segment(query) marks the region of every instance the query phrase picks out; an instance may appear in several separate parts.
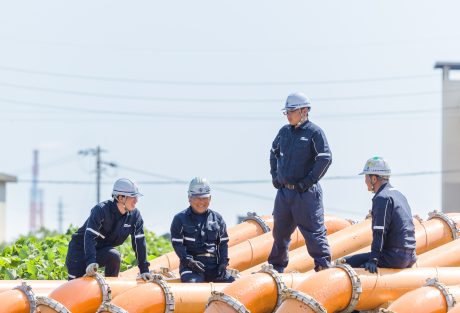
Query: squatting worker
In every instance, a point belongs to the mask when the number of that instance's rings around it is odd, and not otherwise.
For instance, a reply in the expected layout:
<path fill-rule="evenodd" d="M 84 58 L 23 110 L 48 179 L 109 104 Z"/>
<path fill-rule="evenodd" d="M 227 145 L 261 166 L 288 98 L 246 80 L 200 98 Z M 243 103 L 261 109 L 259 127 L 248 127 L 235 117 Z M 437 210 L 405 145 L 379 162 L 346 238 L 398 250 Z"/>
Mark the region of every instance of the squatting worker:
<path fill-rule="evenodd" d="M 344 258 L 347 263 L 354 267 L 363 267 L 371 273 L 377 273 L 377 267 L 386 268 L 410 268 L 416 261 L 416 255 L 415 250 L 416 246 L 415 233 L 411 209 L 405 196 L 391 185 L 389 181 L 390 180 L 391 170 L 386 160 L 380 157 L 373 157 L 367 161 L 360 175 L 365 175 L 365 182 L 369 191 L 375 194 L 372 200 L 372 228 L 373 238 L 371 248 L 371 252 L 359 254 Z"/>
<path fill-rule="evenodd" d="M 314 260 L 316 272 L 330 267 L 331 255 L 326 235 L 326 228 L 324 223 L 323 194 L 319 181 L 325 174 L 332 161 L 332 157 L 326 137 L 322 129 L 308 119 L 312 104 L 304 94 L 298 92 L 290 94 L 287 98 L 284 109 L 284 113 L 287 117 L 289 123 L 281 128 L 273 142 L 270 154 L 270 163 L 273 186 L 278 189 L 275 200 L 273 213 L 274 221 L 273 235 L 274 242 L 268 261 L 279 272 L 283 272 L 288 263 L 288 249 L 291 235 L 297 226 L 304 237 L 308 252 Z"/>
<path fill-rule="evenodd" d="M 136 207 L 138 197 L 142 196 L 134 182 L 125 178 L 120 178 L 113 184 L 112 199 L 98 204 L 92 209 L 89 217 L 81 228 L 74 233 L 70 242 L 66 259 L 69 280 L 85 275 L 94 276 L 99 267 L 105 267 L 105 277 L 117 277 L 119 273 L 121 260 L 120 254 L 114 247 L 121 245 L 131 235 L 132 246 L 136 256 L 141 278 L 149 281 L 152 277 L 149 271 L 149 264 L 146 259 L 146 244 L 143 227 L 143 220 L 139 211 Z"/>
<path fill-rule="evenodd" d="M 204 282 L 232 282 L 234 279 L 227 270 L 229 260 L 228 255 L 228 243 L 229 239 L 226 228 L 226 225 L 221 215 L 213 210 L 209 209 L 211 198 L 211 190 L 209 182 L 204 178 L 196 177 L 190 183 L 188 191 L 189 207 L 174 216 L 171 226 L 171 239 L 173 247 L 180 260 L 180 273 L 181 281 L 189 283 Z"/>

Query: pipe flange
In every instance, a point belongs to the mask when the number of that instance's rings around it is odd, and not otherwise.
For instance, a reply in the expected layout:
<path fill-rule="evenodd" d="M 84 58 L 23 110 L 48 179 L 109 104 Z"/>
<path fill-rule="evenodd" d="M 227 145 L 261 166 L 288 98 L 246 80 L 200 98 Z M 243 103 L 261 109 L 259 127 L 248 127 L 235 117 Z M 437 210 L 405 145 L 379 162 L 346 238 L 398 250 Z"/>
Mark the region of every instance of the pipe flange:
<path fill-rule="evenodd" d="M 353 311 L 357 304 L 359 300 L 360 296 L 362 292 L 362 287 L 361 282 L 358 275 L 354 269 L 348 264 L 338 264 L 334 266 L 337 268 L 343 269 L 348 275 L 350 279 L 352 286 L 352 293 L 350 301 L 347 307 L 343 310 L 338 312 L 339 313 L 348 313 Z"/>
<path fill-rule="evenodd" d="M 22 282 L 21 285 L 15 287 L 12 289 L 16 289 L 22 291 L 26 296 L 29 303 L 30 310 L 28 311 L 31 313 L 35 313 L 37 308 L 36 299 L 31 286 L 27 285 L 27 283 L 26 282 Z"/>
<path fill-rule="evenodd" d="M 285 284 L 282 280 L 280 275 L 274 270 L 273 265 L 269 264 L 264 264 L 258 272 L 259 273 L 264 273 L 268 274 L 272 277 L 275 282 L 277 286 L 277 300 L 276 307 L 272 310 L 275 311 L 281 305 L 282 299 L 281 300 L 282 291 L 287 288 Z"/>
<path fill-rule="evenodd" d="M 163 276 L 159 274 L 153 274 L 152 281 L 150 282 L 155 283 L 161 287 L 165 295 L 165 303 L 166 301 L 165 309 L 165 313 L 167 313 L 174 312 L 175 308 L 175 301 L 174 296 L 169 286 L 166 281 L 163 280 Z"/>
<path fill-rule="evenodd" d="M 36 298 L 36 302 L 37 306 L 43 305 L 48 307 L 54 310 L 58 313 L 71 313 L 64 305 L 53 299 L 47 297 L 41 296 L 37 296 Z"/>
<path fill-rule="evenodd" d="M 416 219 L 421 225 L 424 221 L 423 218 L 422 218 L 417 214 L 412 216 L 414 217 L 412 218 Z"/>
<path fill-rule="evenodd" d="M 113 304 L 109 303 L 102 303 L 96 312 L 97 313 L 103 312 L 118 313 L 127 313 L 129 312 Z"/>
<path fill-rule="evenodd" d="M 208 300 L 208 304 L 207 302 L 206 309 L 212 302 L 216 301 L 223 302 L 229 305 L 239 313 L 251 313 L 243 304 L 236 299 L 219 291 L 213 291 L 211 292 L 211 296 Z"/>
<path fill-rule="evenodd" d="M 247 216 L 243 219 L 243 223 L 245 221 L 252 220 L 259 224 L 259 225 L 265 233 L 272 231 L 270 229 L 270 228 L 266 222 L 259 216 L 254 212 L 247 212 Z"/>
<path fill-rule="evenodd" d="M 438 218 L 442 220 L 447 223 L 451 230 L 453 240 L 455 240 L 459 238 L 458 234 L 460 231 L 456 222 L 447 215 L 445 213 L 434 210 L 427 215 L 429 216 L 428 220 L 430 220 L 434 218 Z"/>
<path fill-rule="evenodd" d="M 437 278 L 430 278 L 425 281 L 427 282 L 424 286 L 429 286 L 437 288 L 443 295 L 445 299 L 447 306 L 447 311 L 448 311 L 455 306 L 456 302 L 456 300 L 452 293 L 449 290 L 443 283 L 439 282 Z"/>
<path fill-rule="evenodd" d="M 282 299 L 283 301 L 289 299 L 295 299 L 305 304 L 316 313 L 327 313 L 327 310 L 317 301 L 314 298 L 299 291 L 294 290 L 289 288 L 287 288 L 282 291 Z"/>
<path fill-rule="evenodd" d="M 97 273 L 93 276 L 90 277 L 93 277 L 95 279 L 100 287 L 102 294 L 102 303 L 106 303 L 111 301 L 112 297 L 111 296 L 111 290 L 109 286 L 106 282 L 102 275 L 101 275 Z"/>

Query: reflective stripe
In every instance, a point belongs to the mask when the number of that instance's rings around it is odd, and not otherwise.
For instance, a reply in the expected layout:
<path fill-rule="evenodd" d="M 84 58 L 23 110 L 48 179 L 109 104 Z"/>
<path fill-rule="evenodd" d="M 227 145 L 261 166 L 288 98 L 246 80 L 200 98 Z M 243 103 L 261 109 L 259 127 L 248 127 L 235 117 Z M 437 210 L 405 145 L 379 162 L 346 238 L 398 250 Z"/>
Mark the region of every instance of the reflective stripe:
<path fill-rule="evenodd" d="M 331 156 L 331 154 L 329 153 L 320 153 L 316 155 L 318 156 L 316 157 L 325 156 Z"/>
<path fill-rule="evenodd" d="M 72 278 L 76 278 L 76 276 L 74 275 L 68 274 L 68 277 Z"/>
<path fill-rule="evenodd" d="M 195 238 L 185 237 L 184 235 L 184 239 L 188 241 L 195 241 Z"/>
<path fill-rule="evenodd" d="M 179 275 L 181 276 L 186 274 L 190 274 L 194 272 L 192 271 L 184 271 Z"/>
<path fill-rule="evenodd" d="M 174 242 L 178 242 L 183 243 L 183 239 L 172 238 L 173 243 Z"/>
<path fill-rule="evenodd" d="M 373 229 L 376 230 L 384 230 L 384 226 L 374 226 Z"/>
<path fill-rule="evenodd" d="M 92 228 L 88 228 L 85 230 L 88 230 L 97 235 L 98 236 L 99 236 L 103 239 L 105 239 L 105 236 L 104 236 L 98 232 L 92 229 Z"/>
<path fill-rule="evenodd" d="M 205 243 L 205 245 L 209 246 L 213 246 L 216 244 L 214 243 Z"/>
<path fill-rule="evenodd" d="M 141 235 L 136 235 L 135 237 L 136 239 L 145 237 L 145 235 L 143 234 L 139 234 Z"/>
<path fill-rule="evenodd" d="M 223 237 L 219 240 L 224 241 L 228 241 L 229 239 L 229 237 Z"/>

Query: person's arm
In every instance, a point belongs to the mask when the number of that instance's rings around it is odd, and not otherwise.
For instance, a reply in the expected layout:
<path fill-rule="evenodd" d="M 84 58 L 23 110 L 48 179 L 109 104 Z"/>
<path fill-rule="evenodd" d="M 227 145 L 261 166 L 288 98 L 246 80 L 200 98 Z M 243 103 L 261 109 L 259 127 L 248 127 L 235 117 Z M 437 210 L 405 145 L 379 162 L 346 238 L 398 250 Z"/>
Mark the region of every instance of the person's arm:
<path fill-rule="evenodd" d="M 370 259 L 374 259 L 379 260 L 381 252 L 383 249 L 389 228 L 392 211 L 393 206 L 390 198 L 377 197 L 373 200 L 372 215 L 372 224 L 373 242 L 372 240 Z"/>
<path fill-rule="evenodd" d="M 186 248 L 184 244 L 183 226 L 181 222 L 179 217 L 176 215 L 173 219 L 170 230 L 171 236 L 171 241 L 175 252 L 179 258 L 181 262 L 186 262 L 188 258 L 189 259 L 194 257 L 187 254 Z"/>
<path fill-rule="evenodd" d="M 133 232 L 131 233 L 131 237 L 132 245 L 138 264 L 139 269 L 141 274 L 149 272 L 149 268 L 150 264 L 147 260 L 147 250 L 143 224 L 143 220 L 139 212 L 138 218 L 134 226 Z"/>
<path fill-rule="evenodd" d="M 319 181 L 325 174 L 331 164 L 332 160 L 332 155 L 325 135 L 321 129 L 313 134 L 312 139 L 313 151 L 315 158 L 314 164 L 312 169 L 308 175 L 302 180 L 303 188 L 301 188 L 306 190 Z"/>
<path fill-rule="evenodd" d="M 275 138 L 272 144 L 272 146 L 270 150 L 270 172 L 273 180 L 275 180 L 277 175 L 277 160 L 280 156 L 280 137 L 281 129 L 280 131 Z"/>
<path fill-rule="evenodd" d="M 219 258 L 218 263 L 228 265 L 229 260 L 228 255 L 228 246 L 229 238 L 225 222 L 222 218 L 220 221 L 219 239 L 220 238 L 218 246 L 218 252 Z"/>
<path fill-rule="evenodd" d="M 104 221 L 103 207 L 98 205 L 92 209 L 87 223 L 86 228 L 84 235 L 84 246 L 85 258 L 86 266 L 93 263 L 97 263 L 96 260 L 96 239 L 99 237 L 105 240 L 105 236 L 100 233 L 100 228 L 101 230 L 103 219 Z"/>

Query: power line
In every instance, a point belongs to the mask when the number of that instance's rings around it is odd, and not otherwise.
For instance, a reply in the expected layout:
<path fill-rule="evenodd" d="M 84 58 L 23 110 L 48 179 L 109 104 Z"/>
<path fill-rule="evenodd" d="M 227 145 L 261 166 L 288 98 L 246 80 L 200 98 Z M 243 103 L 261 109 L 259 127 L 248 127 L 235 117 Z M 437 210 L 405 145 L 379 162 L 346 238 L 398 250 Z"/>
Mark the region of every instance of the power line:
<path fill-rule="evenodd" d="M 289 85 L 317 85 L 340 84 L 362 83 L 369 82 L 394 81 L 427 78 L 432 78 L 438 76 L 438 74 L 422 75 L 409 75 L 401 76 L 379 77 L 355 79 L 325 80 L 300 81 L 274 82 L 248 82 L 226 82 L 204 81 L 199 82 L 195 81 L 173 81 L 163 80 L 137 79 L 116 77 L 98 76 L 73 74 L 57 72 L 42 71 L 29 69 L 10 67 L 0 65 L 0 70 L 5 71 L 24 73 L 28 74 L 50 76 L 55 77 L 72 78 L 88 80 L 115 82 L 122 82 L 146 84 L 175 85 L 208 86 L 206 85 L 223 86 L 273 86 L 278 85 L 282 86 Z"/>

